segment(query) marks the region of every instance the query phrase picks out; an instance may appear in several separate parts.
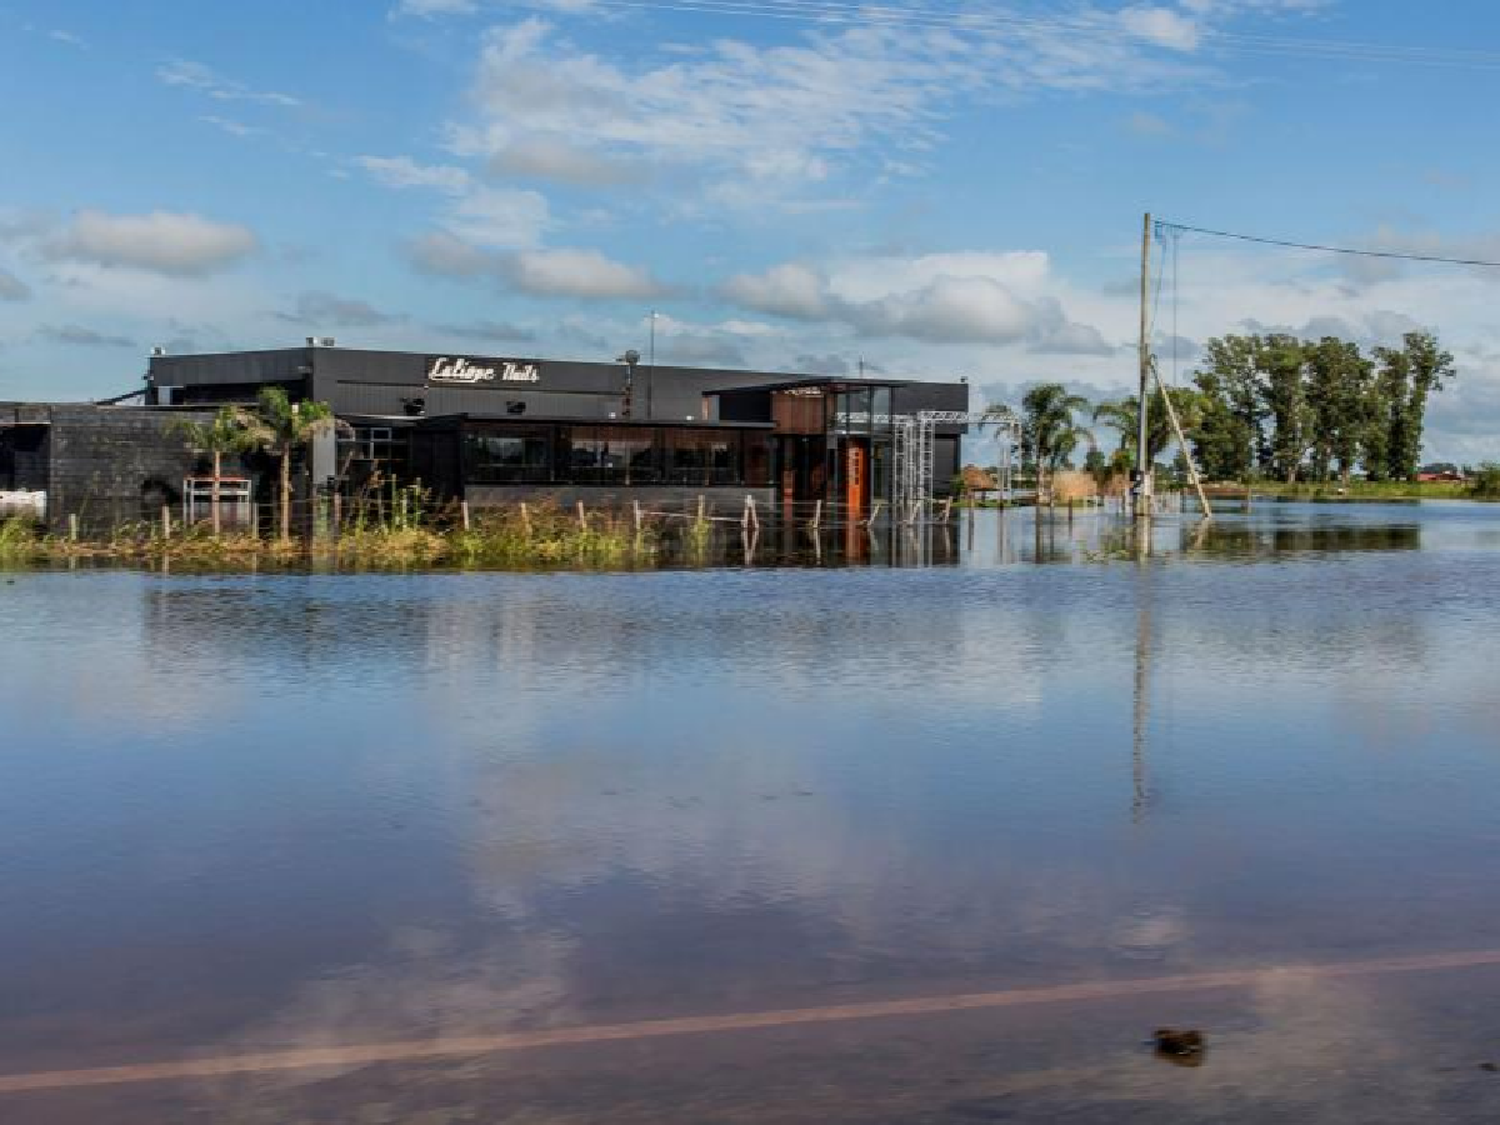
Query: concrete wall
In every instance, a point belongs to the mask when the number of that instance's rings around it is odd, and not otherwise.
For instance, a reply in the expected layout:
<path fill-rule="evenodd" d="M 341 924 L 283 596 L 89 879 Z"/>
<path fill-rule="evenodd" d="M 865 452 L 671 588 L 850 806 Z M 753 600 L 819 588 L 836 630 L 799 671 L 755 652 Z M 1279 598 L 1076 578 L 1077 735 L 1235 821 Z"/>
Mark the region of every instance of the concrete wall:
<path fill-rule="evenodd" d="M 210 412 L 82 405 L 56 405 L 48 408 L 51 417 L 47 489 L 49 522 L 56 530 L 66 526 L 68 514 L 77 513 L 85 533 L 102 534 L 123 523 L 158 517 L 163 503 L 173 506 L 174 517 L 180 515 L 183 478 L 211 467 L 210 459 L 188 448 L 183 437 L 173 432 L 173 424 L 182 420 L 207 421 L 213 416 Z M 226 473 L 238 466 L 234 458 L 228 458 Z"/>

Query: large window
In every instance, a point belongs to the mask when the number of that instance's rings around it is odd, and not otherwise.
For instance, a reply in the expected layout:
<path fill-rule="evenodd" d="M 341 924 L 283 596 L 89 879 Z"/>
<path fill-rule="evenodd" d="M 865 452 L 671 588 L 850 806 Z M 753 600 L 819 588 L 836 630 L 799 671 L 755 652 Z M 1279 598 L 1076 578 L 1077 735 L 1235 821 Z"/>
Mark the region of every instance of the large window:
<path fill-rule="evenodd" d="M 666 431 L 665 479 L 671 484 L 700 486 L 729 485 L 741 482 L 739 433 L 695 428 L 683 428 Z"/>
<path fill-rule="evenodd" d="M 550 435 L 546 427 L 529 427 L 501 432 L 469 431 L 464 434 L 466 477 L 473 483 L 544 483 L 552 480 Z"/>

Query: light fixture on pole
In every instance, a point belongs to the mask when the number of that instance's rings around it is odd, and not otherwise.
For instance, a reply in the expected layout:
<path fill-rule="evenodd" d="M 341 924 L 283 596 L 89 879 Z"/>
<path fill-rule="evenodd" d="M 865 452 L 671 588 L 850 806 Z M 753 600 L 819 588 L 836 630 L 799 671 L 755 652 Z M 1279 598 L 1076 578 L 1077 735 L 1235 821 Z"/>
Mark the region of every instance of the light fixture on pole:
<path fill-rule="evenodd" d="M 634 377 L 640 358 L 640 353 L 634 349 L 630 349 L 616 359 L 626 366 L 626 374 L 622 398 L 622 407 L 621 414 L 623 418 L 630 418 L 632 414 Z"/>

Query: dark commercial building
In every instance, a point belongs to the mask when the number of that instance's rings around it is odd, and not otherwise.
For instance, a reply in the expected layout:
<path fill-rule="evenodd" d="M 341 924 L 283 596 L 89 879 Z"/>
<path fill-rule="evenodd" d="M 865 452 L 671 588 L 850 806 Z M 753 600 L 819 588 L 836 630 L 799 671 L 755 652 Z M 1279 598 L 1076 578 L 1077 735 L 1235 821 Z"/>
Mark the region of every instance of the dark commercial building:
<path fill-rule="evenodd" d="M 204 408 L 227 402 L 250 403 L 264 386 L 282 386 L 293 400 L 326 401 L 343 423 L 340 440 L 313 451 L 309 467 L 312 482 L 345 486 L 379 471 L 384 479 L 419 481 L 440 499 L 460 499 L 482 507 L 546 493 L 562 501 L 683 500 L 716 489 L 748 491 L 776 505 L 824 502 L 830 510 L 863 513 L 889 498 L 894 482 L 896 418 L 924 411 L 964 412 L 968 407 L 967 383 L 854 379 L 644 364 L 632 354 L 617 363 L 349 349 L 311 338 L 304 347 L 220 354 L 151 357 L 147 378 L 147 406 Z M 932 444 L 932 480 L 941 495 L 957 469 L 962 420 L 936 424 Z"/>

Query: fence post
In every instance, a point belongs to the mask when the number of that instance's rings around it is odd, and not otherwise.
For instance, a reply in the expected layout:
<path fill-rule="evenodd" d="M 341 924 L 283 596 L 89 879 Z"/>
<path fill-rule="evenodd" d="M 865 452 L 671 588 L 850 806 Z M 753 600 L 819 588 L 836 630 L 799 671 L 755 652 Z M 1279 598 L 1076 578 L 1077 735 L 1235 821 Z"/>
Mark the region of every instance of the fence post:
<path fill-rule="evenodd" d="M 703 494 L 699 494 L 697 500 L 697 512 L 696 525 L 701 529 L 706 522 L 706 499 Z"/>
<path fill-rule="evenodd" d="M 462 527 L 465 532 L 469 531 L 471 526 L 470 511 L 467 500 L 460 502 L 460 508 Z"/>
<path fill-rule="evenodd" d="M 69 513 L 68 518 L 69 538 L 71 542 L 76 542 L 79 537 L 79 520 L 76 513 Z"/>
<path fill-rule="evenodd" d="M 584 502 L 581 499 L 577 501 L 577 512 L 580 529 L 586 531 L 588 527 L 585 506 Z"/>
<path fill-rule="evenodd" d="M 634 528 L 636 536 L 638 537 L 642 534 L 643 520 L 642 511 L 640 503 L 638 499 L 632 499 Z"/>
<path fill-rule="evenodd" d="M 524 534 L 529 541 L 532 530 L 528 504 L 524 501 L 520 503 L 520 511 Z"/>
<path fill-rule="evenodd" d="M 171 509 L 170 505 L 163 505 L 161 512 L 161 519 L 163 538 L 170 541 L 172 531 Z"/>
<path fill-rule="evenodd" d="M 341 533 L 341 521 L 342 511 L 341 494 L 335 491 L 332 497 L 332 526 L 331 530 L 333 538 L 337 539 Z"/>

